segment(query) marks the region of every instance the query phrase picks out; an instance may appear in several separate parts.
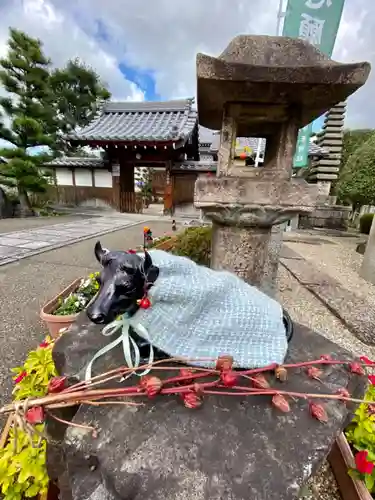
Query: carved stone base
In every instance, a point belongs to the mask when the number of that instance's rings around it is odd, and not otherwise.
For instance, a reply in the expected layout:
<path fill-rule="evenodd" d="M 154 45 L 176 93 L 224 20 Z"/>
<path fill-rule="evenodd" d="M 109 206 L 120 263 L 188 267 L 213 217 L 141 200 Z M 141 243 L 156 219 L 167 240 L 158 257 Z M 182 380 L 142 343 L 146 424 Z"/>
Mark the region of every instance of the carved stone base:
<path fill-rule="evenodd" d="M 245 281 L 261 289 L 262 287 L 264 272 L 264 267 L 268 251 L 268 246 L 271 234 L 271 228 L 244 228 L 218 225 L 214 223 L 213 228 L 211 267 L 214 269 L 231 271 L 239 276 Z"/>

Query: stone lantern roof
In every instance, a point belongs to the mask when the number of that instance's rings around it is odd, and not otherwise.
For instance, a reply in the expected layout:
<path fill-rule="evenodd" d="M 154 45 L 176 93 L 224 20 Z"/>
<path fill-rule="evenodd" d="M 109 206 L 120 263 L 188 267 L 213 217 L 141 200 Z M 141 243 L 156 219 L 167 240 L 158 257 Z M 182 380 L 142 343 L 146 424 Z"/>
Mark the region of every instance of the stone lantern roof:
<path fill-rule="evenodd" d="M 366 62 L 343 64 L 333 61 L 306 41 L 287 37 L 240 35 L 233 39 L 218 58 L 202 54 L 197 54 L 197 87 L 199 118 L 199 123 L 208 128 L 216 130 L 221 128 L 225 103 L 239 103 L 239 114 L 237 118 L 237 136 L 247 137 L 251 136 L 264 137 L 272 133 L 292 112 L 298 116 L 298 126 L 302 127 L 316 119 L 339 102 L 346 99 L 366 82 L 370 72 L 370 64 Z M 248 104 L 245 112 L 243 104 Z M 241 109 L 245 116 L 241 117 Z"/>

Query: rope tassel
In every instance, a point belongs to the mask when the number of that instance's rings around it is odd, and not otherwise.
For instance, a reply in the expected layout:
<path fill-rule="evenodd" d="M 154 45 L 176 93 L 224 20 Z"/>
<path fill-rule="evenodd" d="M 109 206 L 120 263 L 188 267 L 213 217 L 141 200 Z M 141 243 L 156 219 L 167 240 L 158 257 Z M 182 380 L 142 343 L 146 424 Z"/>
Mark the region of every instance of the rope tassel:
<path fill-rule="evenodd" d="M 151 365 L 154 361 L 154 351 L 147 330 L 140 324 L 132 325 L 129 317 L 125 314 L 119 318 L 104 327 L 101 333 L 105 336 L 111 336 L 120 330 L 122 331 L 119 337 L 98 351 L 93 357 L 86 368 L 85 377 L 85 381 L 89 381 L 92 377 L 92 368 L 93 364 L 97 359 L 106 354 L 122 343 L 123 351 L 126 364 L 128 368 L 135 369 L 140 366 L 140 352 L 137 344 L 130 334 L 130 327 L 131 325 L 135 332 L 150 343 L 150 352 L 149 359 L 147 363 Z M 127 376 L 122 378 L 121 381 L 126 379 L 135 374 L 140 377 L 149 373 L 151 369 L 150 367 L 142 372 L 133 371 Z M 134 354 L 134 364 L 132 358 L 132 349 Z"/>

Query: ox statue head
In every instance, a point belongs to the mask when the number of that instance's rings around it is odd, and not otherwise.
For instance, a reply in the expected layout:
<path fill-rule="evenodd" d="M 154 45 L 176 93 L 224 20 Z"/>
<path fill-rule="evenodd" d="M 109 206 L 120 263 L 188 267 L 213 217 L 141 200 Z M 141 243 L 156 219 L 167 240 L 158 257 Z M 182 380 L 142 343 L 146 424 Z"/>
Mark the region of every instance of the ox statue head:
<path fill-rule="evenodd" d="M 102 247 L 99 241 L 95 244 L 95 255 L 102 267 L 98 280 L 100 287 L 96 296 L 87 309 L 87 315 L 91 321 L 97 324 L 107 324 L 114 320 L 118 316 L 125 313 L 132 315 L 138 310 L 137 300 L 142 299 L 157 278 L 159 273 L 159 269 L 153 265 L 150 254 L 146 251 L 144 258 L 136 254 L 123 251 L 110 251 Z"/>

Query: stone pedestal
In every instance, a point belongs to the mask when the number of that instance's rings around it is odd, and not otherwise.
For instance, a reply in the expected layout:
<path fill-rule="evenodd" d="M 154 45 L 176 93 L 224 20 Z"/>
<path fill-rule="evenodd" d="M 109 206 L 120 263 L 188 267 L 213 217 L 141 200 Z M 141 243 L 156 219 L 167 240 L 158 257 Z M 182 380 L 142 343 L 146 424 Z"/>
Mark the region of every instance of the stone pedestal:
<path fill-rule="evenodd" d="M 329 452 L 336 436 L 347 425 L 352 407 L 333 401 L 324 403 L 329 417 L 327 424 L 320 424 L 309 415 L 308 402 L 301 399 L 291 402 L 291 413 L 280 413 L 270 405 L 270 398 L 206 397 L 200 410 L 187 410 L 178 397 L 158 397 L 140 407 L 115 405 L 97 406 L 81 405 L 73 419 L 75 424 L 97 425 L 101 430 L 95 439 L 87 429 L 61 426 L 65 434 L 61 435 L 57 426 L 47 426 L 54 439 L 47 452 L 50 478 L 62 477 L 64 488 L 61 498 L 77 500 L 119 500 L 128 499 L 141 500 L 177 499 L 181 498 L 201 500 L 223 499 L 240 500 L 294 500 L 303 484 L 318 468 Z M 75 325 L 57 341 L 53 351 L 53 357 L 59 374 L 74 378 L 83 374 L 86 366 L 94 354 L 108 342 L 108 338 L 102 335 L 100 326 L 90 324 L 83 312 Z M 296 370 L 282 386 L 285 390 L 313 393 L 335 393 L 339 387 L 346 387 L 357 398 L 363 397 L 366 381 L 341 367 L 326 367 L 319 381 L 309 378 L 304 371 Z M 295 333 L 288 353 L 287 362 L 315 359 L 326 353 L 339 358 L 350 359 L 350 355 L 323 337 L 303 326 L 295 325 Z M 95 362 L 93 376 L 123 365 L 123 349 L 119 346 Z M 137 384 L 136 378 L 122 384 Z M 271 384 L 281 384 L 271 378 Z M 112 386 L 120 385 L 113 381 Z"/>

